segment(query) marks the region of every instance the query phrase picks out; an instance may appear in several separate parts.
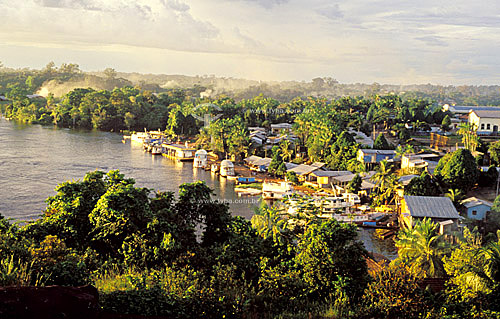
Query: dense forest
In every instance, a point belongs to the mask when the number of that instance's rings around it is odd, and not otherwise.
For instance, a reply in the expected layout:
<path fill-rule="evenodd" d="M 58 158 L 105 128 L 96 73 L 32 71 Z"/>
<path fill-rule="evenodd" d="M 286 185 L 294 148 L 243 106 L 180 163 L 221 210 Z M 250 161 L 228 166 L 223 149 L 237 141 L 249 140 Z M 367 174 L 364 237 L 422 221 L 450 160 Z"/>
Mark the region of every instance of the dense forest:
<path fill-rule="evenodd" d="M 24 225 L 14 224 L 0 218 L 0 286 L 17 285 L 93 285 L 98 288 L 101 308 L 110 313 L 163 316 L 170 318 L 487 318 L 499 318 L 500 266 L 500 243 L 495 236 L 483 239 L 476 231 L 466 229 L 463 238 L 453 245 L 437 232 L 436 225 L 427 220 L 420 222 L 411 230 L 401 230 L 396 243 L 400 250 L 399 257 L 389 265 L 376 264 L 358 240 L 355 225 L 338 223 L 333 219 L 321 219 L 312 215 L 294 218 L 286 217 L 277 209 L 262 206 L 251 221 L 231 216 L 227 205 L 213 198 L 212 191 L 202 182 L 181 185 L 178 198 L 171 193 L 156 192 L 136 186 L 134 180 L 115 171 L 105 172 L 95 171 L 87 174 L 82 180 L 63 183 L 57 186 L 55 195 L 47 199 L 47 207 L 40 219 Z M 438 293 L 426 287 L 426 278 L 440 278 L 447 287 Z"/>
<path fill-rule="evenodd" d="M 5 94 L 10 90 L 7 85 L 12 85 L 13 81 L 24 84 L 27 77 L 32 76 L 33 80 L 30 90 L 34 93 L 38 92 L 46 95 L 50 93 L 59 98 L 75 88 L 92 88 L 96 90 L 110 90 L 127 86 L 131 86 L 158 93 L 173 89 L 188 89 L 194 91 L 192 96 L 198 97 L 203 91 L 203 97 L 209 97 L 214 98 L 220 95 L 226 95 L 238 101 L 242 99 L 249 99 L 260 94 L 277 100 L 281 102 L 288 102 L 297 97 L 324 97 L 328 99 L 335 99 L 346 96 L 365 96 L 395 94 L 399 95 L 404 99 L 430 99 L 439 103 L 443 103 L 463 105 L 500 105 L 500 86 L 482 86 L 464 85 L 460 86 L 424 84 L 406 85 L 372 83 L 368 84 L 357 83 L 353 84 L 340 83 L 332 77 L 320 77 L 313 79 L 309 82 L 303 81 L 260 81 L 219 77 L 212 75 L 193 76 L 128 73 L 118 72 L 111 68 L 98 72 L 83 72 L 76 63 L 63 63 L 60 67 L 56 67 L 54 63 L 50 62 L 42 70 L 24 69 L 15 69 L 4 67 L 0 62 L 0 95 Z"/>

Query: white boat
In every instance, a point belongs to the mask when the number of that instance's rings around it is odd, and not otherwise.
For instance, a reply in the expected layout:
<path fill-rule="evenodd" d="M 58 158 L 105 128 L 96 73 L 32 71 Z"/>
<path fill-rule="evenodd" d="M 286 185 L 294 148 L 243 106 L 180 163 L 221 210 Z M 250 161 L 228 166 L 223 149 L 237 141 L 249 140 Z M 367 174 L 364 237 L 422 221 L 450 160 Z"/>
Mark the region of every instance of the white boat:
<path fill-rule="evenodd" d="M 234 165 L 230 160 L 224 160 L 221 162 L 220 169 L 220 175 L 225 177 L 230 176 L 235 176 Z"/>
<path fill-rule="evenodd" d="M 208 164 L 208 154 L 206 150 L 200 149 L 195 152 L 195 155 L 193 164 L 193 168 L 206 168 Z"/>
<path fill-rule="evenodd" d="M 142 143 L 146 140 L 151 138 L 151 136 L 149 133 L 145 132 L 138 132 L 134 133 L 130 136 L 131 142 Z"/>
<path fill-rule="evenodd" d="M 151 148 L 151 154 L 154 155 L 161 155 L 162 153 L 162 146 L 160 145 L 153 145 Z"/>
<path fill-rule="evenodd" d="M 289 182 L 281 182 L 277 183 L 269 182 L 264 182 L 263 185 L 262 189 L 263 195 L 263 199 L 281 199 L 286 198 L 294 193 L 294 190 L 291 183 Z"/>

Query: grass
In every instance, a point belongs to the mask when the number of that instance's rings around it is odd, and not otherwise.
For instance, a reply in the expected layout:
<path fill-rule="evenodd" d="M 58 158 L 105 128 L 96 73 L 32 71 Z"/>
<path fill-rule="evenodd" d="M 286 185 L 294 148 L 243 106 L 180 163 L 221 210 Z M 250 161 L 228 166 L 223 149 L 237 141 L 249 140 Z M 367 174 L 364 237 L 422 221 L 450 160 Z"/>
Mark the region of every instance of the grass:
<path fill-rule="evenodd" d="M 240 188 L 246 189 L 249 188 L 261 190 L 262 188 L 262 183 L 252 183 L 250 184 L 238 184 L 237 187 Z"/>

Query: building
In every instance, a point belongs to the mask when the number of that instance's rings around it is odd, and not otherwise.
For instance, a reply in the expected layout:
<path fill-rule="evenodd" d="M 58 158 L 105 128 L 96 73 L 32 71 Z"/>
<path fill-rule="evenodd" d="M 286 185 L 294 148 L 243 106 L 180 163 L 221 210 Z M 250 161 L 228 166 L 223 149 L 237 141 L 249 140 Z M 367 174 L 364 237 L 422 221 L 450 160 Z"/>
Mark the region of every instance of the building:
<path fill-rule="evenodd" d="M 459 220 L 463 218 L 458 213 L 450 198 L 446 197 L 420 196 L 413 196 L 405 195 L 401 200 L 401 209 L 399 217 L 401 227 L 412 228 L 416 221 L 426 218 L 430 218 L 434 222 L 439 224 L 439 232 L 442 234 L 446 233 L 449 234 L 459 230 Z"/>
<path fill-rule="evenodd" d="M 481 220 L 485 220 L 490 212 L 493 205 L 493 203 L 473 197 L 471 197 L 462 201 L 461 203 L 464 207 L 463 212 L 469 219 Z"/>
<path fill-rule="evenodd" d="M 500 125 L 500 109 L 496 109 L 492 110 L 472 110 L 469 112 L 468 119 L 469 124 L 473 125 L 477 129 L 477 133 L 482 135 L 489 134 L 498 134 L 499 129 Z"/>
<path fill-rule="evenodd" d="M 396 154 L 395 150 L 386 150 L 366 149 L 358 149 L 357 160 L 362 163 L 369 169 L 371 169 L 383 160 L 394 161 Z"/>
<path fill-rule="evenodd" d="M 471 111 L 494 110 L 500 110 L 500 107 L 484 106 L 464 106 L 450 105 L 446 104 L 442 107 L 443 111 L 449 111 L 455 114 L 456 115 L 466 115 L 470 113 Z"/>
<path fill-rule="evenodd" d="M 316 170 L 309 174 L 309 182 L 320 188 L 332 188 L 332 185 L 334 185 L 334 178 L 339 176 L 346 175 L 351 175 L 353 174 L 349 171 L 328 171 Z"/>
<path fill-rule="evenodd" d="M 275 135 L 291 134 L 289 133 L 291 133 L 292 125 L 293 124 L 285 123 L 281 123 L 277 124 L 271 124 L 271 133 Z"/>
<path fill-rule="evenodd" d="M 192 148 L 187 145 L 187 142 L 185 145 L 179 144 L 167 144 L 163 143 L 162 146 L 162 155 L 169 158 L 174 159 L 181 161 L 194 161 L 194 156 L 196 152 L 196 149 Z"/>
<path fill-rule="evenodd" d="M 439 160 L 442 156 L 434 154 L 404 154 L 401 159 L 401 169 L 407 172 L 416 173 L 420 173 L 423 171 L 433 172 L 435 167 L 436 167 Z"/>
<path fill-rule="evenodd" d="M 295 172 L 300 182 L 301 181 L 309 181 L 309 175 L 313 172 L 321 169 L 327 164 L 319 162 L 314 162 L 314 163 L 310 165 L 302 164 L 296 166 L 286 170 L 288 171 L 286 172 Z"/>

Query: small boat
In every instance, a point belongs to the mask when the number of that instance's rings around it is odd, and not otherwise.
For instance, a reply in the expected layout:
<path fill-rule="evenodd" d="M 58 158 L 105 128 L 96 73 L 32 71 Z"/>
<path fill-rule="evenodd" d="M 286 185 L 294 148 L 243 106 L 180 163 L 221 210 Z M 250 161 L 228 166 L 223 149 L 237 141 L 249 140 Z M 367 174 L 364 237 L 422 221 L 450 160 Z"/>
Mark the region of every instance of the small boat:
<path fill-rule="evenodd" d="M 237 183 L 240 184 L 248 184 L 255 183 L 256 181 L 255 177 L 241 177 L 241 176 L 237 178 Z"/>
<path fill-rule="evenodd" d="M 162 153 L 162 146 L 160 145 L 153 145 L 151 149 L 151 154 L 154 155 L 161 155 Z"/>
<path fill-rule="evenodd" d="M 291 183 L 289 182 L 271 183 L 273 182 L 265 182 L 264 181 L 262 190 L 263 192 L 263 199 L 283 199 L 293 194 L 294 190 Z"/>
<path fill-rule="evenodd" d="M 230 160 L 224 160 L 221 162 L 220 171 L 220 175 L 226 177 L 231 176 L 235 176 L 234 165 Z"/>
<path fill-rule="evenodd" d="M 193 164 L 193 168 L 203 168 L 207 167 L 208 155 L 207 151 L 201 149 L 197 151 L 196 150 Z"/>
<path fill-rule="evenodd" d="M 216 163 L 215 163 L 211 165 L 211 172 L 215 173 L 219 173 L 219 165 Z"/>

